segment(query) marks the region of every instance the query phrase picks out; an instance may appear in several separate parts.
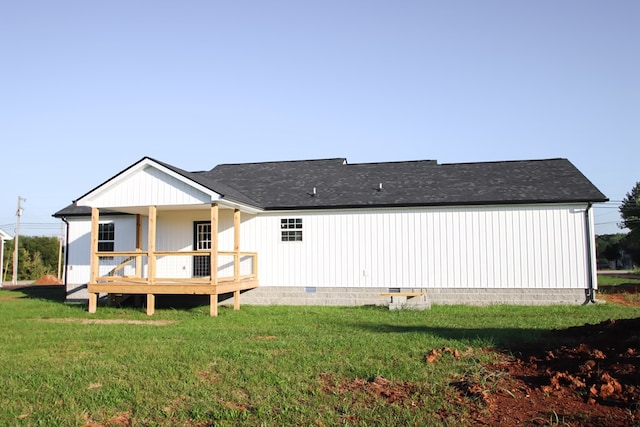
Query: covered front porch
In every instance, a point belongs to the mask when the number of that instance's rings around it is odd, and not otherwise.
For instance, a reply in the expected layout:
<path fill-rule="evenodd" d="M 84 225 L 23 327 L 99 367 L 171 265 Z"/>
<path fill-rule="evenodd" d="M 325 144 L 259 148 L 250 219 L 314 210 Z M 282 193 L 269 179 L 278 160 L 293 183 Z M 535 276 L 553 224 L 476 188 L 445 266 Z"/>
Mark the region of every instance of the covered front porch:
<path fill-rule="evenodd" d="M 196 250 L 168 250 L 158 250 L 158 210 L 164 207 L 155 205 L 130 210 L 136 216 L 135 247 L 124 251 L 101 250 L 101 244 L 100 209 L 92 206 L 91 215 L 91 247 L 90 278 L 87 288 L 89 295 L 88 313 L 96 313 L 99 294 L 107 294 L 110 298 L 116 295 L 146 295 L 146 311 L 148 315 L 154 315 L 156 295 L 210 295 L 210 316 L 218 316 L 218 295 L 234 293 L 234 309 L 240 310 L 240 292 L 258 287 L 258 253 L 240 251 L 241 213 L 240 208 L 233 208 L 233 249 L 225 251 L 219 251 L 219 229 L 220 207 L 217 202 L 204 206 L 198 206 L 199 212 L 208 209 L 207 233 L 209 237 L 203 247 L 192 247 Z"/>

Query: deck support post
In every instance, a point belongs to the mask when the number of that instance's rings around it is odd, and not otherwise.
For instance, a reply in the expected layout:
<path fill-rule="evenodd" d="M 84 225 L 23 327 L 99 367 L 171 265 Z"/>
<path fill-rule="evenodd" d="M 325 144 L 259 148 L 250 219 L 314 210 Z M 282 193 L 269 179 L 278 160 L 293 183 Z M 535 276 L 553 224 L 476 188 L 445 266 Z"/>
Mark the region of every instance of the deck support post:
<path fill-rule="evenodd" d="M 240 291 L 238 290 L 236 291 L 234 291 L 234 310 L 236 310 L 236 311 L 240 309 Z"/>
<path fill-rule="evenodd" d="M 89 293 L 89 298 L 88 313 L 92 314 L 96 313 L 97 307 L 97 293 Z"/>
<path fill-rule="evenodd" d="M 153 294 L 147 294 L 147 301 L 146 314 L 150 316 L 154 314 L 155 310 L 155 295 Z"/>
<path fill-rule="evenodd" d="M 217 317 L 218 315 L 218 295 L 216 294 L 211 294 L 210 297 L 210 316 L 213 317 Z"/>

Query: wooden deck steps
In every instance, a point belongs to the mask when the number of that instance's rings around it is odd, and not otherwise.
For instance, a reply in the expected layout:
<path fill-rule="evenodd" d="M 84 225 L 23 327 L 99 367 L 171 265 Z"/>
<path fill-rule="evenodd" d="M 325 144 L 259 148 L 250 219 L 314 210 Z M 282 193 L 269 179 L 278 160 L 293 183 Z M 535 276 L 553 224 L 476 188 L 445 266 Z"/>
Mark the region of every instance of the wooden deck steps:
<path fill-rule="evenodd" d="M 383 297 L 390 298 L 389 306 L 389 310 L 408 309 L 422 310 L 431 308 L 431 303 L 425 291 L 409 291 L 405 292 L 385 292 L 378 294 Z"/>

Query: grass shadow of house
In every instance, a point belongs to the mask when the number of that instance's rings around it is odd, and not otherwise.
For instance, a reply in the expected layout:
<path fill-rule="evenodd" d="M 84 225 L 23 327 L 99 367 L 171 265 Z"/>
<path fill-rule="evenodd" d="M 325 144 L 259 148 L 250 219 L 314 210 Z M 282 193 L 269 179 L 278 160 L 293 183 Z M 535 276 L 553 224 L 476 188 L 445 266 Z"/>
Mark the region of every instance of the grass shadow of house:
<path fill-rule="evenodd" d="M 4 286 L 3 289 L 22 293 L 26 295 L 25 298 L 35 299 L 39 299 L 63 303 L 65 302 L 66 295 L 65 290 L 65 286 L 60 284 L 48 285 L 40 285 L 30 284 L 32 285 L 14 286 Z"/>
<path fill-rule="evenodd" d="M 410 333 L 421 333 L 451 340 L 468 340 L 472 341 L 479 340 L 489 342 L 494 349 L 499 350 L 503 350 L 515 347 L 534 345 L 548 345 L 553 343 L 557 344 L 564 340 L 551 330 L 527 328 L 470 328 L 423 326 L 408 326 L 379 323 L 370 323 L 368 324 L 360 323 L 351 326 L 371 332 L 395 334 Z"/>
<path fill-rule="evenodd" d="M 210 299 L 209 295 L 174 294 L 165 295 L 160 294 L 155 296 L 155 308 L 160 309 L 192 309 L 200 307 L 210 307 Z M 119 301 L 114 305 L 124 307 L 131 307 L 140 308 L 146 306 L 146 300 L 143 295 L 129 295 L 128 298 Z M 233 292 L 218 295 L 218 304 L 225 302 L 233 306 Z M 108 303 L 107 297 L 103 297 L 100 301 L 102 305 Z"/>

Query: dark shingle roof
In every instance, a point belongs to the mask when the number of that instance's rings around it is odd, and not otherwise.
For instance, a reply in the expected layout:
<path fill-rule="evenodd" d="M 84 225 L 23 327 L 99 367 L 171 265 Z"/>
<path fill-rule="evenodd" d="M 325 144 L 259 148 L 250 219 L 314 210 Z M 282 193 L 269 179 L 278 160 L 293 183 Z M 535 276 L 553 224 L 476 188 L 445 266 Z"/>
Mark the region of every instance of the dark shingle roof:
<path fill-rule="evenodd" d="M 450 205 L 528 203 L 599 202 L 608 200 L 578 169 L 565 159 L 447 164 L 438 164 L 434 161 L 420 161 L 350 164 L 344 159 L 236 164 L 220 165 L 202 175 L 210 179 L 224 183 L 255 200 L 262 209 L 334 208 L 341 207 Z"/>
<path fill-rule="evenodd" d="M 220 194 L 227 199 L 267 210 L 362 207 L 423 206 L 545 203 L 588 202 L 603 202 L 608 200 L 575 166 L 565 159 L 439 164 L 431 160 L 417 161 L 350 164 L 343 158 L 330 159 L 232 164 L 223 164 L 205 172 L 188 172 L 162 162 L 158 163 Z M 69 207 L 54 215 L 63 217 Z"/>

